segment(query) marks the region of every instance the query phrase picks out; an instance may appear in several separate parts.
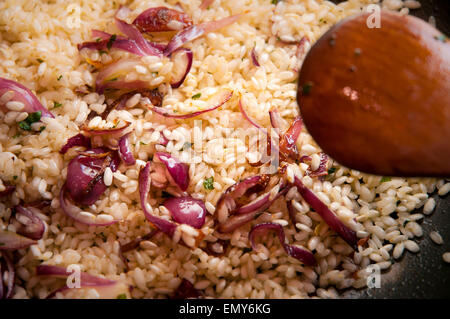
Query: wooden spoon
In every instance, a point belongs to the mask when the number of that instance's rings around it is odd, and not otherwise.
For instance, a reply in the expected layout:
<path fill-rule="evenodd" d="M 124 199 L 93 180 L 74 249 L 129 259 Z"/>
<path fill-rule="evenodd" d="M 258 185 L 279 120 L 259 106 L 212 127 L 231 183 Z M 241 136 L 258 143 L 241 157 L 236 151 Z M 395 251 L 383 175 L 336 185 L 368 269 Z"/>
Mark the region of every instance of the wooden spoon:
<path fill-rule="evenodd" d="M 381 10 L 381 28 L 368 28 L 366 23 L 369 13 L 361 14 L 344 20 L 333 27 L 316 42 L 305 58 L 300 73 L 297 99 L 303 119 L 308 130 L 320 147 L 336 161 L 347 167 L 369 173 L 388 176 L 450 176 L 450 44 L 444 35 L 427 23 L 417 18 Z"/>

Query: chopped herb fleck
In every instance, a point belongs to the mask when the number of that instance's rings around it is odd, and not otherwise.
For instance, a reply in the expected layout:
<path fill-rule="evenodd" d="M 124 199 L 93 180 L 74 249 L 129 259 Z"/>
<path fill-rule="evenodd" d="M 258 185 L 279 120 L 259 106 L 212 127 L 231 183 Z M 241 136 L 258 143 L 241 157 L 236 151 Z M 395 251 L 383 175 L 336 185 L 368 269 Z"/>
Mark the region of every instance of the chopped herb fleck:
<path fill-rule="evenodd" d="M 116 299 L 127 299 L 127 297 L 125 293 L 121 293 L 123 294 L 119 294 Z"/>
<path fill-rule="evenodd" d="M 0 242 L 0 246 L 4 246 L 5 244 Z"/>
<path fill-rule="evenodd" d="M 108 240 L 107 239 L 107 236 L 102 232 L 98 234 L 102 237 L 103 242 L 104 241 Z"/>
<path fill-rule="evenodd" d="M 192 147 L 192 143 L 188 142 L 185 142 L 183 145 L 182 149 L 185 150 L 190 149 Z"/>
<path fill-rule="evenodd" d="M 61 103 L 54 101 L 54 107 L 52 108 L 58 108 L 62 106 L 62 103 Z"/>
<path fill-rule="evenodd" d="M 116 33 L 115 35 L 114 33 L 110 38 L 107 43 L 107 47 L 109 51 L 110 50 L 117 37 Z"/>
<path fill-rule="evenodd" d="M 391 181 L 391 178 L 389 177 L 382 177 L 381 182 L 381 183 Z"/>
<path fill-rule="evenodd" d="M 119 79 L 116 77 L 114 78 L 113 78 L 107 81 L 112 82 L 116 81 Z"/>
<path fill-rule="evenodd" d="M 21 135 L 22 134 L 18 133 L 14 135 L 13 138 L 17 138 L 21 136 Z"/>
<path fill-rule="evenodd" d="M 97 38 L 95 41 L 98 43 L 99 42 L 103 39 L 101 38 Z"/>
<path fill-rule="evenodd" d="M 100 50 L 99 53 L 102 54 L 106 54 L 109 52 L 102 50 Z"/>
<path fill-rule="evenodd" d="M 201 97 L 201 93 L 196 93 L 198 94 L 193 95 L 192 98 L 193 99 L 199 99 Z"/>
<path fill-rule="evenodd" d="M 41 126 L 39 129 L 39 133 L 40 132 L 44 131 L 46 127 L 45 126 Z"/>
<path fill-rule="evenodd" d="M 147 145 L 149 144 L 142 141 L 140 141 L 140 145 Z"/>
<path fill-rule="evenodd" d="M 29 131 L 31 130 L 31 126 L 28 122 L 24 121 L 20 121 L 22 122 L 19 122 L 19 128 L 23 129 L 21 130 Z"/>
<path fill-rule="evenodd" d="M 44 62 L 42 59 L 38 58 L 37 57 L 37 62 L 42 63 Z"/>
<path fill-rule="evenodd" d="M 243 254 L 247 253 L 252 251 L 252 249 L 247 247 L 244 247 L 243 250 Z"/>
<path fill-rule="evenodd" d="M 63 76 L 61 75 L 59 75 L 57 79 L 57 81 L 60 81 L 61 80 Z"/>
<path fill-rule="evenodd" d="M 15 180 L 17 180 L 18 176 L 16 175 L 14 175 L 13 178 Z"/>
<path fill-rule="evenodd" d="M 271 3 L 276 5 L 277 4 L 282 0 L 271 0 Z"/>
<path fill-rule="evenodd" d="M 336 167 L 330 167 L 332 168 L 328 169 L 328 173 L 329 175 L 333 174 L 336 170 Z"/>
<path fill-rule="evenodd" d="M 206 190 L 213 190 L 214 188 L 213 184 L 214 182 L 214 177 L 209 177 L 204 180 L 203 185 Z"/>
<path fill-rule="evenodd" d="M 308 95 L 310 92 L 313 85 L 313 83 L 309 81 L 305 83 L 304 83 L 302 87 L 302 92 L 304 95 Z"/>

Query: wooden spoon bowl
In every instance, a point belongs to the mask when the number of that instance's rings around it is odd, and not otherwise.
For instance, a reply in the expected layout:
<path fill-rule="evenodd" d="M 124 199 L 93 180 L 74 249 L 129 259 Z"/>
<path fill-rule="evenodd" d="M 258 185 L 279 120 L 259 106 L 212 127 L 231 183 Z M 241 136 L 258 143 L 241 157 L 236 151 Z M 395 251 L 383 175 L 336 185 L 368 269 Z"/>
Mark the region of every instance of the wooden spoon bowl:
<path fill-rule="evenodd" d="M 334 26 L 318 40 L 307 54 L 300 72 L 297 98 L 300 111 L 308 131 L 323 150 L 342 165 L 368 173 L 389 176 L 450 176 L 450 44 L 444 35 L 427 23 L 417 18 L 381 10 L 381 28 L 369 28 L 366 23 L 369 14 L 365 13 L 347 19 Z"/>

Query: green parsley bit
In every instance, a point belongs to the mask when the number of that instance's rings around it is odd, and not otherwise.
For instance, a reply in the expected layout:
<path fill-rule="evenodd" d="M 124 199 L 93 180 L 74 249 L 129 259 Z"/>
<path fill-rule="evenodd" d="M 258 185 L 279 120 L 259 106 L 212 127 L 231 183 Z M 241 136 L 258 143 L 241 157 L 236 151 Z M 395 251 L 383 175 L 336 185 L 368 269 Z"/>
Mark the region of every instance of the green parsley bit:
<path fill-rule="evenodd" d="M 193 95 L 192 98 L 193 99 L 199 99 L 201 97 L 201 93 L 196 93 L 198 94 Z"/>
<path fill-rule="evenodd" d="M 381 183 L 391 181 L 391 178 L 389 177 L 382 177 L 381 182 Z"/>
<path fill-rule="evenodd" d="M 19 128 L 23 129 L 21 130 L 29 131 L 31 130 L 31 126 L 28 122 L 24 121 L 20 121 L 18 125 L 19 125 Z"/>
<path fill-rule="evenodd" d="M 116 33 L 115 35 L 114 33 L 110 38 L 107 43 L 107 47 L 109 51 L 110 50 L 117 37 Z"/>
<path fill-rule="evenodd" d="M 62 103 L 61 103 L 54 101 L 54 107 L 52 108 L 58 108 L 62 106 Z"/>
<path fill-rule="evenodd" d="M 203 185 L 206 190 L 212 190 L 214 189 L 213 182 L 214 184 L 214 179 L 213 177 L 209 177 L 204 180 Z"/>
<path fill-rule="evenodd" d="M 140 141 L 140 145 L 147 145 L 149 144 L 142 141 Z"/>
<path fill-rule="evenodd" d="M 125 293 L 121 293 L 123 294 L 119 294 L 116 299 L 127 299 L 127 297 Z"/>
<path fill-rule="evenodd" d="M 42 111 L 36 111 L 38 112 L 30 113 L 26 119 L 27 122 L 31 124 L 32 123 L 40 121 L 42 113 L 40 112 Z"/>
<path fill-rule="evenodd" d="M 192 147 L 192 143 L 188 142 L 185 142 L 183 145 L 182 149 L 185 150 L 190 149 Z"/>
<path fill-rule="evenodd" d="M 107 81 L 112 82 L 113 82 L 118 80 L 117 76 L 116 78 L 113 78 Z"/>
<path fill-rule="evenodd" d="M 14 175 L 13 178 L 15 180 L 17 180 L 18 176 L 16 175 Z"/>
<path fill-rule="evenodd" d="M 282 0 L 271 0 L 271 3 L 276 5 L 277 4 Z"/>
<path fill-rule="evenodd" d="M 100 50 L 99 53 L 102 54 L 106 54 L 109 52 L 102 50 Z"/>
<path fill-rule="evenodd" d="M 334 167 L 330 167 L 332 168 L 328 169 L 328 173 L 329 175 L 333 174 L 336 170 L 336 168 Z"/>
<path fill-rule="evenodd" d="M 42 59 L 38 58 L 37 57 L 37 62 L 42 63 L 44 62 Z"/>
<path fill-rule="evenodd" d="M 60 81 L 61 80 L 63 76 L 61 75 L 59 75 L 57 79 L 57 81 Z"/>

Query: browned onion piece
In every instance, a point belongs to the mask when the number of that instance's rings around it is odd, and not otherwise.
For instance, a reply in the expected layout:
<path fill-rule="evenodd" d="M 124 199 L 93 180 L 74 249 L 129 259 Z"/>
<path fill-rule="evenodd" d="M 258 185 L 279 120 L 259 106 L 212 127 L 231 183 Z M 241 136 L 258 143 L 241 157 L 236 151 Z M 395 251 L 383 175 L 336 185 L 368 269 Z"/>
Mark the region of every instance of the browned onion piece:
<path fill-rule="evenodd" d="M 188 27 L 192 25 L 192 20 L 186 13 L 164 7 L 153 7 L 155 8 L 150 8 L 144 11 L 133 21 L 133 25 L 134 25 L 142 32 L 151 32 L 172 31 L 176 31 Z M 172 20 L 177 22 L 172 24 L 180 26 L 178 28 L 174 28 L 170 23 Z"/>
<path fill-rule="evenodd" d="M 297 140 L 301 132 L 302 128 L 302 121 L 300 117 L 296 117 L 286 132 L 282 134 L 280 138 L 279 149 L 281 157 L 285 160 L 289 159 L 296 160 L 298 156 L 298 151 L 296 145 Z"/>
<path fill-rule="evenodd" d="M 265 234 L 269 231 L 275 231 L 278 237 L 281 244 L 288 255 L 299 260 L 308 266 L 314 266 L 316 263 L 314 256 L 310 251 L 294 245 L 290 245 L 286 243 L 286 237 L 283 228 L 280 224 L 268 222 L 269 223 L 264 223 L 253 226 L 249 234 L 249 240 L 253 249 L 256 250 L 255 237 L 261 236 Z"/>

